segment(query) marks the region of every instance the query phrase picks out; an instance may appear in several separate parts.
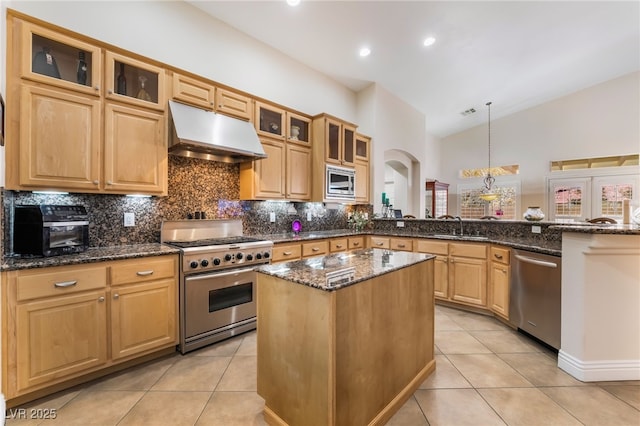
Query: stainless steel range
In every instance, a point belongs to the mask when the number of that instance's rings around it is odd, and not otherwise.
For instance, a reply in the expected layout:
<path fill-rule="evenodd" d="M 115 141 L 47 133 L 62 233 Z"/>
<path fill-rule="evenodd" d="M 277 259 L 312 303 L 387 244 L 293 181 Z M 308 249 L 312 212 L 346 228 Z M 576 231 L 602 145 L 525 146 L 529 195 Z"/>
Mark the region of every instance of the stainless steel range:
<path fill-rule="evenodd" d="M 242 220 L 184 220 L 184 221 L 163 221 L 161 233 L 161 242 L 177 247 L 181 249 L 179 296 L 180 336 L 180 350 L 183 354 L 201 347 L 256 328 L 255 266 L 270 263 L 273 242 L 246 237 L 242 235 Z"/>

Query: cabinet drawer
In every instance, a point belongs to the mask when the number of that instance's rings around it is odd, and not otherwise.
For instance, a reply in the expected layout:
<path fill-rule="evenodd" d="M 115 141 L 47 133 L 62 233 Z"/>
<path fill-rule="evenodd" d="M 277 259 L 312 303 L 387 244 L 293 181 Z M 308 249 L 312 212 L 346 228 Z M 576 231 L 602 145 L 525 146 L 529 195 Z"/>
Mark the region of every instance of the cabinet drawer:
<path fill-rule="evenodd" d="M 302 256 L 305 257 L 323 255 L 329 252 L 329 243 L 326 239 L 321 241 L 316 241 L 302 244 Z"/>
<path fill-rule="evenodd" d="M 487 246 L 483 244 L 451 243 L 449 247 L 451 256 L 467 257 L 471 258 L 486 259 L 487 257 Z"/>
<path fill-rule="evenodd" d="M 106 287 L 107 279 L 107 268 L 103 265 L 97 266 L 75 265 L 47 268 L 24 271 L 20 271 L 16 279 L 17 293 L 17 301 L 74 293 L 93 289 L 97 289 Z"/>
<path fill-rule="evenodd" d="M 297 260 L 301 258 L 301 244 L 284 244 L 282 245 L 274 245 L 272 252 L 272 262 L 276 262 L 293 260 Z"/>
<path fill-rule="evenodd" d="M 449 244 L 447 242 L 443 242 L 430 240 L 424 240 L 420 239 L 415 242 L 415 251 L 422 253 L 428 253 L 447 256 Z"/>
<path fill-rule="evenodd" d="M 370 239 L 370 247 L 373 248 L 390 248 L 390 242 L 389 238 L 383 237 L 379 237 L 371 236 Z"/>
<path fill-rule="evenodd" d="M 137 259 L 132 259 L 124 261 L 120 261 L 112 265 L 110 269 L 111 284 L 116 285 L 134 283 L 173 277 L 177 275 L 176 266 L 176 257 L 172 256 L 163 256 L 155 258 L 148 258 L 143 260 Z"/>
<path fill-rule="evenodd" d="M 361 249 L 365 248 L 364 239 L 364 237 L 357 237 L 353 238 L 349 238 L 348 241 L 348 248 L 351 250 L 357 249 Z"/>
<path fill-rule="evenodd" d="M 390 249 L 395 250 L 408 251 L 412 251 L 413 249 L 413 241 L 410 239 L 395 238 L 391 238 L 389 244 Z"/>
<path fill-rule="evenodd" d="M 333 252 L 337 252 L 344 251 L 348 249 L 348 242 L 347 238 L 343 238 L 345 239 L 334 239 L 330 240 L 330 251 Z"/>
<path fill-rule="evenodd" d="M 492 246 L 490 250 L 490 256 L 492 261 L 499 262 L 508 266 L 510 262 L 510 253 L 509 249 L 504 248 L 500 247 Z"/>

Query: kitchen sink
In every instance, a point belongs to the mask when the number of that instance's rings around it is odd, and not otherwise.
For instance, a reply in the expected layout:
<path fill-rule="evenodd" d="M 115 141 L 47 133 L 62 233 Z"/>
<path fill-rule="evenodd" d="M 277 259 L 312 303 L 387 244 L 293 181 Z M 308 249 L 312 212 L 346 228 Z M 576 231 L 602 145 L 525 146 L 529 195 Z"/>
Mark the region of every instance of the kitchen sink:
<path fill-rule="evenodd" d="M 448 239 L 459 240 L 470 240 L 481 241 L 488 240 L 488 237 L 484 236 L 474 235 L 462 235 L 442 234 L 432 234 L 429 236 L 436 238 Z"/>

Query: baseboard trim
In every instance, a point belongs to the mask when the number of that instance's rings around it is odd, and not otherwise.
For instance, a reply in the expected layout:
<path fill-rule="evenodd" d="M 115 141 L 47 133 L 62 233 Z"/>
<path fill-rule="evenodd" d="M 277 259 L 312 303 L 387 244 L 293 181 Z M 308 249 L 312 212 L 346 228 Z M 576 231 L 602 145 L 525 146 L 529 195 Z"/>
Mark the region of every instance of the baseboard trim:
<path fill-rule="evenodd" d="M 582 361 L 560 350 L 558 353 L 558 367 L 582 382 L 614 381 L 640 380 L 640 360 L 620 360 L 598 361 Z"/>

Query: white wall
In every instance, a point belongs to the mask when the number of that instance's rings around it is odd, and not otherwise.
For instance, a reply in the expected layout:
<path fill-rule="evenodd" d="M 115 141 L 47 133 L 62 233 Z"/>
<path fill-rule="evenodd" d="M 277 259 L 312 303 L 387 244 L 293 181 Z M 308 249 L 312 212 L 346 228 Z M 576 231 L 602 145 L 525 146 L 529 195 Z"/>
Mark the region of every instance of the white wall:
<path fill-rule="evenodd" d="M 639 153 L 640 149 L 640 72 L 635 72 L 591 87 L 526 110 L 492 121 L 491 126 L 492 166 L 519 164 L 522 196 L 521 206 L 544 205 L 545 178 L 550 172 L 550 161 Z M 442 170 L 442 181 L 450 183 L 450 210 L 457 212 L 456 185 L 462 183 L 471 183 L 469 179 L 460 180 L 458 176 L 461 169 L 487 167 L 487 128 L 486 124 L 444 138 L 441 142 L 441 161 L 448 166 Z M 499 106 L 493 103 L 492 112 Z"/>

